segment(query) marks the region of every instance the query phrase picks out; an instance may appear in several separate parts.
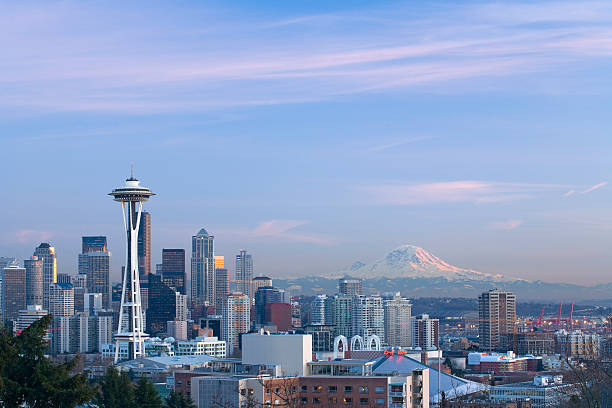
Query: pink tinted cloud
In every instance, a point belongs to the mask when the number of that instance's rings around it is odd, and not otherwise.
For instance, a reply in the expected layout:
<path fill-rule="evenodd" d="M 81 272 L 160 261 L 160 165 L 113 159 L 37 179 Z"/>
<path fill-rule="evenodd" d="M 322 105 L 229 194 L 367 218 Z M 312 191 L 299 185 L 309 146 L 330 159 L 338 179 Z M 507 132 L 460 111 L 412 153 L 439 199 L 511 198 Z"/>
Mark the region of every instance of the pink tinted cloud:
<path fill-rule="evenodd" d="M 523 220 L 507 220 L 503 221 L 496 221 L 491 223 L 491 227 L 494 229 L 501 230 L 513 230 L 519 227 L 524 223 Z"/>
<path fill-rule="evenodd" d="M 335 243 L 334 239 L 325 235 L 301 232 L 295 230 L 309 222 L 301 220 L 292 220 L 274 219 L 261 222 L 253 229 L 243 229 L 239 230 L 225 231 L 229 234 L 237 235 L 254 239 L 266 239 L 268 238 L 324 245 L 331 245 Z"/>
<path fill-rule="evenodd" d="M 38 242 L 42 242 L 50 240 L 54 235 L 52 232 L 42 231 L 23 229 L 24 230 L 19 230 L 14 233 L 18 243 L 25 244 Z"/>
<path fill-rule="evenodd" d="M 581 192 L 581 194 L 586 194 L 592 192 L 601 188 L 607 185 L 609 183 L 607 182 L 601 182 L 601 183 L 594 185 L 588 188 Z"/>

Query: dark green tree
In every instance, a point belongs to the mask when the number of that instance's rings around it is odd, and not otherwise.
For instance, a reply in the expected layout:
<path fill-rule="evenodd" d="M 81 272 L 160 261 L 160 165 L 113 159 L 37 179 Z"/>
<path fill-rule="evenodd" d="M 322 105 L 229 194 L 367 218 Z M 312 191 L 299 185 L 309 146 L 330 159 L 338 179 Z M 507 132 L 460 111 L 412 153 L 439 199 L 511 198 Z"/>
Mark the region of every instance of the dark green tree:
<path fill-rule="evenodd" d="M 133 389 L 131 381 L 127 373 L 124 371 L 120 373 L 113 367 L 109 367 L 101 381 L 99 391 L 95 399 L 95 403 L 102 408 L 136 408 L 134 389 Z"/>
<path fill-rule="evenodd" d="M 48 407 L 71 408 L 90 401 L 95 393 L 95 388 L 88 385 L 86 374 L 73 374 L 72 371 L 78 362 L 76 358 L 68 362 L 59 364 L 46 357 L 47 343 L 45 339 L 46 331 L 52 320 L 52 315 L 47 315 L 34 323 L 17 336 L 5 327 L 0 328 L 0 407 L 13 407 L 25 405 L 30 408 Z"/>
<path fill-rule="evenodd" d="M 174 390 L 165 398 L 164 408 L 196 408 L 196 406 L 191 399 L 184 397 L 183 393 L 175 392 Z"/>
<path fill-rule="evenodd" d="M 137 383 L 135 391 L 135 400 L 137 407 L 148 408 L 162 408 L 162 400 L 154 386 L 152 382 L 145 377 L 140 377 Z"/>

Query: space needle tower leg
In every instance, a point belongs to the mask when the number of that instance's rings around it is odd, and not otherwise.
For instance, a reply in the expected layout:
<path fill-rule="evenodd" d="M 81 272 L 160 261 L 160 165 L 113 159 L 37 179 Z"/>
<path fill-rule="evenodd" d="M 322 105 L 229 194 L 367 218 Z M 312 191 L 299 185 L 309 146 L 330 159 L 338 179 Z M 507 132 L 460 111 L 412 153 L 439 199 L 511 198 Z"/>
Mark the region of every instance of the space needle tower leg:
<path fill-rule="evenodd" d="M 154 194 L 148 189 L 139 185 L 139 181 L 133 175 L 126 181 L 125 186 L 116 189 L 108 195 L 114 196 L 115 201 L 121 201 L 124 224 L 127 237 L 126 265 L 123 280 L 118 328 L 115 338 L 115 363 L 121 360 L 120 352 L 122 345 L 127 343 L 128 349 L 128 359 L 132 360 L 145 356 L 145 350 L 144 341 L 148 336 L 144 331 L 138 264 L 137 243 L 143 202 Z"/>

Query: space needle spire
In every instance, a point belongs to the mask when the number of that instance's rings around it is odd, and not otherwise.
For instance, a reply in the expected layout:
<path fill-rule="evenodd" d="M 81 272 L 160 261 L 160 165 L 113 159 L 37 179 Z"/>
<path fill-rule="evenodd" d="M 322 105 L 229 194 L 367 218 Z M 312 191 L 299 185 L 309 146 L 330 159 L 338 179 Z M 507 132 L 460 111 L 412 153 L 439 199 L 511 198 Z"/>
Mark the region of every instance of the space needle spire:
<path fill-rule="evenodd" d="M 137 243 L 142 210 L 143 202 L 148 201 L 149 197 L 155 195 L 147 188 L 140 186 L 140 182 L 134 177 L 132 165 L 130 178 L 127 179 L 124 186 L 114 189 L 109 195 L 113 196 L 115 201 L 121 202 L 125 229 L 127 236 L 127 255 L 125 272 L 123 278 L 121 301 L 117 333 L 115 335 L 116 345 L 114 363 L 119 361 L 121 345 L 127 342 L 128 348 L 128 359 L 134 359 L 145 356 L 144 340 L 149 336 L 144 331 L 138 264 Z"/>

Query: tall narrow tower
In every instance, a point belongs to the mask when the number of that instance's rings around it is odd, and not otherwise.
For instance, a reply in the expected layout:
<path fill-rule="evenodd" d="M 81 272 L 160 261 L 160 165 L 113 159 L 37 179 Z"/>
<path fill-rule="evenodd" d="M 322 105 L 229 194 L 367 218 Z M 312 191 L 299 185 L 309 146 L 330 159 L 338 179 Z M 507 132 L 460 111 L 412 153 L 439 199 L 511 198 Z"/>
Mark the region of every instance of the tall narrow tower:
<path fill-rule="evenodd" d="M 145 355 L 144 339 L 149 336 L 144 332 L 138 263 L 138 234 L 141 218 L 143 202 L 147 201 L 154 194 L 148 189 L 139 185 L 139 181 L 132 174 L 126 181 L 125 185 L 112 191 L 109 195 L 113 196 L 115 201 L 121 202 L 124 222 L 127 235 L 127 255 L 125 273 L 124 273 L 119 317 L 118 330 L 116 334 L 115 363 L 119 361 L 119 352 L 123 343 L 128 343 L 128 359 L 135 359 Z"/>

